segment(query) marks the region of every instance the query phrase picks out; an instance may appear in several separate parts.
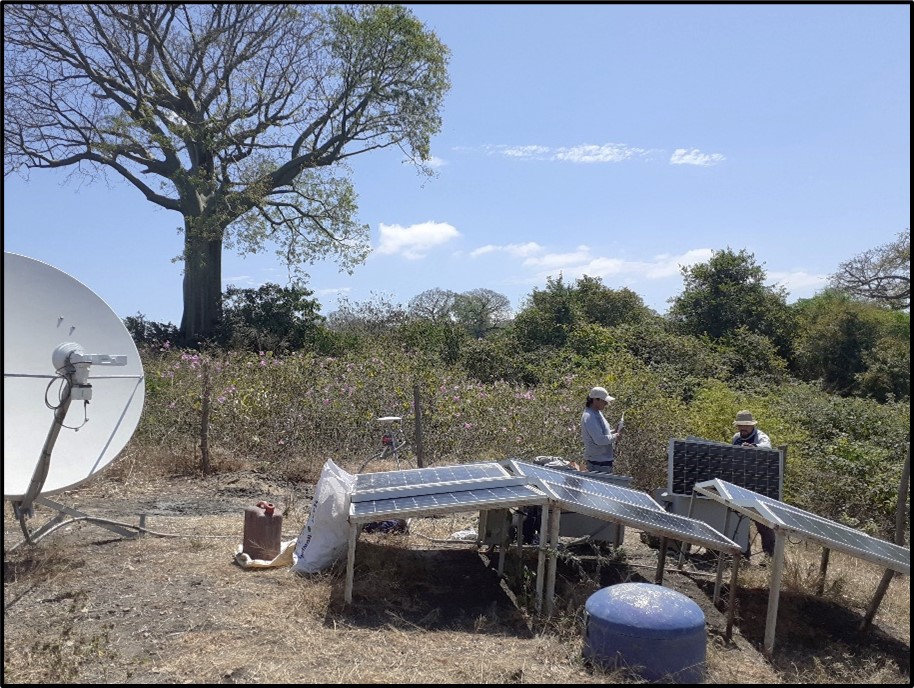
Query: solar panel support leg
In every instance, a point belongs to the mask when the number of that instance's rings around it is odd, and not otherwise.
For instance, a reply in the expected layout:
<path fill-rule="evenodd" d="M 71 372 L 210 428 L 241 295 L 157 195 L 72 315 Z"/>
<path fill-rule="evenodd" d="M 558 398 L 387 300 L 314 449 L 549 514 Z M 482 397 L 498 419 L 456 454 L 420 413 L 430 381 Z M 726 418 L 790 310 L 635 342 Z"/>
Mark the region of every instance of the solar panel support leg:
<path fill-rule="evenodd" d="M 769 596 L 764 641 L 764 651 L 769 657 L 773 653 L 780 592 L 783 574 L 786 537 L 785 531 L 775 526 L 775 547 L 772 562 L 773 567 L 769 584 Z"/>
<path fill-rule="evenodd" d="M 662 585 L 664 570 L 665 566 L 666 552 L 668 541 L 668 537 L 664 536 L 661 538 L 657 568 L 655 575 L 655 584 Z"/>
<path fill-rule="evenodd" d="M 543 609 L 543 600 L 544 578 L 545 562 L 548 543 L 546 539 L 550 524 L 550 510 L 548 505 L 542 507 L 541 512 L 540 534 L 539 538 L 536 580 L 536 610 L 537 614 L 541 614 Z"/>
<path fill-rule="evenodd" d="M 830 549 L 824 546 L 820 560 L 819 575 L 816 592 L 817 597 L 823 595 L 824 591 L 826 576 L 830 555 Z"/>
<path fill-rule="evenodd" d="M 558 506 L 548 506 L 543 509 L 551 508 L 553 512 L 549 520 L 549 527 L 547 544 L 549 551 L 546 579 L 545 604 L 545 614 L 547 618 L 551 616 L 553 610 L 557 561 L 557 548 L 559 544 L 559 537 L 561 514 L 561 508 Z"/>
<path fill-rule="evenodd" d="M 347 565 L 344 598 L 346 604 L 352 604 L 352 598 L 354 575 L 354 566 L 356 546 L 360 528 L 359 524 L 354 523 L 350 523 L 349 530 L 349 536 L 347 558 Z"/>
<path fill-rule="evenodd" d="M 732 563 L 730 589 L 728 600 L 727 621 L 725 635 L 726 640 L 731 640 L 736 606 L 736 598 L 738 583 L 738 573 L 741 557 L 741 553 L 736 553 L 732 558 Z M 723 558 L 721 554 L 720 566 L 723 567 Z"/>
<path fill-rule="evenodd" d="M 877 611 L 893 577 L 895 577 L 896 572 L 888 568 L 879 583 L 865 615 L 858 628 L 858 633 L 863 633 L 867 631 Z"/>

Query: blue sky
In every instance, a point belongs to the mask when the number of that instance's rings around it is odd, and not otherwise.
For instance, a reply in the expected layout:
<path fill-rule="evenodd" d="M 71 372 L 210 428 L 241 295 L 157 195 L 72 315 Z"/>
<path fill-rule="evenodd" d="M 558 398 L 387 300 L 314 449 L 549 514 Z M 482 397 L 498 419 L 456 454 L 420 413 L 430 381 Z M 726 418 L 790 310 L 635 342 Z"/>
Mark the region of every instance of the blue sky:
<path fill-rule="evenodd" d="M 442 131 L 431 142 L 437 176 L 425 181 L 392 150 L 369 154 L 352 163 L 361 221 L 371 227 L 373 255 L 349 277 L 330 262 L 309 267 L 310 282 L 325 315 L 335 310 L 340 293 L 356 303 L 379 297 L 405 305 L 418 294 L 433 287 L 460 292 L 483 287 L 507 295 L 515 308 L 550 276 L 572 281 L 584 274 L 601 277 L 607 287 L 632 289 L 661 314 L 683 287 L 679 266 L 707 261 L 714 249 L 747 249 L 793 300 L 814 295 L 843 260 L 891 240 L 910 223 L 910 6 L 881 4 L 833 5 L 514 5 L 410 5 L 415 15 L 451 49 L 451 89 L 444 104 Z M 170 261 L 181 251 L 180 216 L 152 205 L 116 177 L 90 184 L 59 171 L 37 170 L 27 183 L 15 174 L 4 179 L 4 249 L 47 262 L 89 286 L 121 317 L 142 313 L 155 322 L 181 322 L 181 264 Z M 289 275 L 273 252 L 240 258 L 227 249 L 223 259 L 223 283 L 252 288 L 269 281 L 285 285 Z"/>

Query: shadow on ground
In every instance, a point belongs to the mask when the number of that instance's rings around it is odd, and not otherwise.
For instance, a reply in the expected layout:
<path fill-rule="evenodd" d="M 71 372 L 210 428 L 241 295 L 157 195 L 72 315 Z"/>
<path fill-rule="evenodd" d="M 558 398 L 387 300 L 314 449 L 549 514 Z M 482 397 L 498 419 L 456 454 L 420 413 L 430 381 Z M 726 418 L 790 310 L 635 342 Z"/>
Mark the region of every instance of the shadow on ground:
<path fill-rule="evenodd" d="M 360 541 L 354 572 L 353 601 L 351 605 L 344 604 L 345 572 L 339 577 L 334 589 L 326 623 L 331 624 L 341 617 L 354 626 L 373 628 L 388 626 L 418 628 L 425 630 L 461 630 L 479 633 L 509 633 L 518 637 L 533 637 L 526 613 L 517 606 L 516 599 L 501 579 L 490 561 L 474 549 L 413 550 L 402 547 L 393 536 L 377 542 Z"/>

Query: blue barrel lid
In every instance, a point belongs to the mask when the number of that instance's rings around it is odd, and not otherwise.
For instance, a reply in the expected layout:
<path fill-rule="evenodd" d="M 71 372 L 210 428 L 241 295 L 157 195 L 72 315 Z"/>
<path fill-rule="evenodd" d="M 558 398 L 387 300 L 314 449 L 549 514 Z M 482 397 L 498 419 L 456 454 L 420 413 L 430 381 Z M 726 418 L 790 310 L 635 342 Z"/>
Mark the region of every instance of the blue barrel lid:
<path fill-rule="evenodd" d="M 588 623 L 596 623 L 622 635 L 650 638 L 665 638 L 694 632 L 699 628 L 703 633 L 705 625 L 705 616 L 698 604 L 683 594 L 662 586 L 648 583 L 621 583 L 598 590 L 589 597 L 585 604 L 585 611 L 589 616 Z"/>

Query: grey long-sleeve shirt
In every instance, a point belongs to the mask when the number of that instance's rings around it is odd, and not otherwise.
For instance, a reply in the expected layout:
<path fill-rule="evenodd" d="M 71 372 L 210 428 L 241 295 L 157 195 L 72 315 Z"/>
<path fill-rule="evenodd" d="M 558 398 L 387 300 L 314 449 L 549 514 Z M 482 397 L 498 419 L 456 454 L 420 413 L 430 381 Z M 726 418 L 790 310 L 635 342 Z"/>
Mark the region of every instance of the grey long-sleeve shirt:
<path fill-rule="evenodd" d="M 606 462 L 614 461 L 614 446 L 618 433 L 611 430 L 602 413 L 592 408 L 585 408 L 581 418 L 581 435 L 584 446 L 584 457 L 585 461 Z"/>

